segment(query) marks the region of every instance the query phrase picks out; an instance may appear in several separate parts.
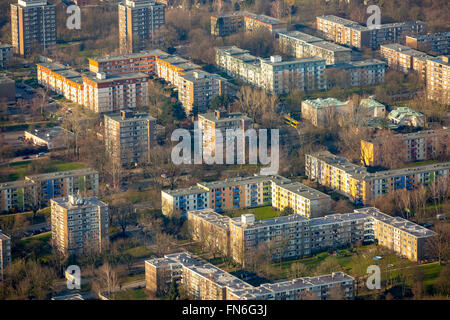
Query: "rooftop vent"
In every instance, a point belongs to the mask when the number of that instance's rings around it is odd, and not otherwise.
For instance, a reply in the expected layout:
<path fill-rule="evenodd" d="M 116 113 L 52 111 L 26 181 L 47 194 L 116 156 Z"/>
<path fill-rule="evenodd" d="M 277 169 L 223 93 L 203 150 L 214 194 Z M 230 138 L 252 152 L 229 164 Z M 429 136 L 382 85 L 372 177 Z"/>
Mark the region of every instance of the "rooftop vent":
<path fill-rule="evenodd" d="M 280 62 L 282 61 L 282 57 L 278 55 L 274 56 L 272 56 L 270 57 L 270 61 L 273 63 Z"/>
<path fill-rule="evenodd" d="M 255 217 L 254 214 L 244 214 L 242 215 L 241 216 L 241 222 L 244 224 L 249 225 L 253 225 L 255 221 Z"/>

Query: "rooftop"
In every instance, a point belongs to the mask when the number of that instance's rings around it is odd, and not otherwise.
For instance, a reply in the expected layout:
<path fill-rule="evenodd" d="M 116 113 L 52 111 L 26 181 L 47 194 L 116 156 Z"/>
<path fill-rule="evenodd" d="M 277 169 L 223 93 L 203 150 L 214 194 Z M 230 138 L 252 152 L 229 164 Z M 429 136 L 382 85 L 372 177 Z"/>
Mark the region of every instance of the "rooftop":
<path fill-rule="evenodd" d="M 399 120 L 400 120 L 405 117 L 409 116 L 422 117 L 425 115 L 412 109 L 408 107 L 398 107 L 390 112 L 389 115 L 390 118 L 395 118 Z"/>
<path fill-rule="evenodd" d="M 190 186 L 192 187 L 176 189 L 172 190 L 163 190 L 162 192 L 171 196 L 176 197 L 194 194 L 203 193 L 205 193 L 208 192 L 204 189 L 197 186 Z"/>
<path fill-rule="evenodd" d="M 241 113 L 235 112 L 237 113 L 227 113 L 224 117 L 223 115 L 219 118 L 217 118 L 215 113 L 214 112 L 210 112 L 210 113 L 199 114 L 199 117 L 201 117 L 209 121 L 217 123 L 221 122 L 238 121 L 247 120 L 251 120 L 250 118 Z"/>
<path fill-rule="evenodd" d="M 324 99 L 320 98 L 316 98 L 318 99 L 311 100 L 307 99 L 307 100 L 302 101 L 302 103 L 305 103 L 316 109 L 328 108 L 333 107 L 343 107 L 347 106 L 347 102 L 343 102 L 337 99 L 333 98 L 326 98 Z"/>
<path fill-rule="evenodd" d="M 412 49 L 410 47 L 396 43 L 392 43 L 390 44 L 384 44 L 379 47 L 384 48 L 385 48 L 407 55 L 417 57 L 424 57 L 428 56 L 426 53 Z"/>
<path fill-rule="evenodd" d="M 267 182 L 272 181 L 280 183 L 285 182 L 289 182 L 290 180 L 281 176 L 254 175 L 256 176 L 242 177 L 238 177 L 215 181 L 209 182 L 201 182 L 197 184 L 200 187 L 207 189 L 211 189 L 231 187 L 233 186 L 245 184 L 254 184 Z"/>
<path fill-rule="evenodd" d="M 24 132 L 26 132 L 39 138 L 43 140 L 49 141 L 60 136 L 65 132 L 67 131 L 59 126 L 55 127 L 40 129 L 28 130 Z M 68 131 L 67 132 L 71 135 L 73 135 L 74 134 Z"/>
<path fill-rule="evenodd" d="M 117 113 L 110 113 L 105 115 L 105 118 L 108 118 L 117 122 L 126 122 L 130 121 L 132 122 L 140 119 L 157 120 L 149 114 L 148 113 L 134 112 L 130 112 L 130 115 L 124 118 L 120 112 L 115 112 Z"/>
<path fill-rule="evenodd" d="M 148 75 L 144 73 L 139 72 L 137 73 L 120 74 L 112 75 L 108 76 L 102 79 L 100 79 L 95 75 L 90 75 L 92 74 L 87 75 L 83 75 L 83 77 L 85 77 L 90 80 L 97 83 L 107 83 L 117 81 L 133 79 L 140 79 L 138 78 L 148 79 Z"/>
<path fill-rule="evenodd" d="M 67 210 L 94 207 L 104 207 L 108 205 L 97 198 L 95 197 L 81 198 L 80 196 L 76 195 L 71 195 L 67 197 L 57 198 L 52 198 L 51 201 L 54 202 L 60 206 Z"/>
<path fill-rule="evenodd" d="M 325 198 L 330 198 L 330 196 L 315 189 L 305 185 L 299 182 L 293 182 L 289 183 L 279 184 L 279 186 L 287 190 L 305 198 L 311 200 Z"/>
<path fill-rule="evenodd" d="M 73 176 L 79 176 L 91 174 L 97 174 L 99 173 L 95 170 L 91 168 L 82 168 L 84 169 L 80 169 L 65 171 L 47 173 L 35 175 L 30 175 L 25 177 L 26 180 L 45 180 L 50 179 L 63 178 Z"/>
<path fill-rule="evenodd" d="M 437 234 L 433 231 L 407 220 L 400 217 L 393 217 L 381 212 L 379 209 L 372 207 L 367 208 L 355 209 L 355 212 L 359 212 L 363 214 L 367 214 L 371 216 L 375 219 L 383 222 L 401 230 L 409 234 L 419 238 L 433 236 Z"/>
<path fill-rule="evenodd" d="M 129 59 L 140 58 L 144 58 L 152 56 L 166 56 L 169 54 L 159 49 L 154 49 L 156 50 L 142 51 L 138 53 L 108 56 L 93 58 L 89 58 L 89 60 L 100 62 L 104 62 L 120 60 Z"/>
<path fill-rule="evenodd" d="M 337 214 L 327 215 L 322 217 L 314 218 L 310 220 L 310 225 L 311 227 L 324 225 L 342 222 L 348 222 L 367 218 L 367 217 L 366 213 L 352 212 L 350 213 Z"/>

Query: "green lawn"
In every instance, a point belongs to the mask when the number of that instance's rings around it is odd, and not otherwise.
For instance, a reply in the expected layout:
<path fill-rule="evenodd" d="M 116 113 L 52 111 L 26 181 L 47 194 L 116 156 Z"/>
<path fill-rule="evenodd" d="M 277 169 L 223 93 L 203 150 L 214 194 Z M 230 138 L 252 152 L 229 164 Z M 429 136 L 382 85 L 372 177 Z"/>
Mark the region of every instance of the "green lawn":
<path fill-rule="evenodd" d="M 437 160 L 426 160 L 422 161 L 419 161 L 406 163 L 405 166 L 408 167 L 412 167 L 426 165 L 434 164 L 440 162 Z"/>
<path fill-rule="evenodd" d="M 32 212 L 28 212 L 11 214 L 0 215 L 0 223 L 5 222 L 5 223 L 10 219 L 14 219 L 19 215 L 23 215 L 27 218 L 25 219 L 31 223 L 29 224 L 37 224 L 42 223 L 46 221 L 46 217 L 50 215 L 50 207 L 46 207 L 38 211 L 36 216 L 35 216 L 33 220 L 33 214 Z"/>
<path fill-rule="evenodd" d="M 152 251 L 146 248 L 144 247 L 146 246 L 136 246 L 138 247 L 131 248 L 125 251 L 129 254 L 134 258 L 138 258 L 149 257 L 152 253 Z"/>
<path fill-rule="evenodd" d="M 51 232 L 47 232 L 39 235 L 26 238 L 21 240 L 13 247 L 12 251 L 12 255 L 13 259 L 18 258 L 25 258 L 38 259 L 46 263 L 48 258 L 51 254 L 51 247 L 50 242 L 51 236 Z"/>
<path fill-rule="evenodd" d="M 418 267 L 423 270 L 424 274 L 424 285 L 426 286 L 433 285 L 436 278 L 439 277 L 441 271 L 443 267 L 442 265 L 439 265 L 439 263 L 434 263 L 436 264 L 425 265 Z"/>
<path fill-rule="evenodd" d="M 40 161 L 38 160 L 28 160 L 26 161 L 21 161 L 5 165 L 0 166 L 0 178 L 0 182 L 15 181 L 24 179 L 24 176 L 34 174 L 30 171 L 29 166 L 32 161 Z M 67 162 L 59 160 L 47 160 L 50 161 L 49 166 L 45 167 L 42 173 L 65 171 L 79 169 L 86 167 L 86 165 L 82 163 L 78 162 Z M 2 172 L 5 174 L 1 174 Z"/>
<path fill-rule="evenodd" d="M 279 216 L 279 212 L 273 209 L 272 206 L 264 206 L 262 207 L 253 208 L 238 210 L 232 210 L 225 213 L 227 215 L 228 215 L 232 217 L 238 217 L 244 214 L 250 213 L 254 214 L 256 219 L 259 220 L 267 219 Z"/>
<path fill-rule="evenodd" d="M 147 296 L 144 291 L 145 290 L 141 288 L 139 289 L 131 289 L 122 291 L 112 294 L 112 299 L 115 300 L 147 300 Z"/>

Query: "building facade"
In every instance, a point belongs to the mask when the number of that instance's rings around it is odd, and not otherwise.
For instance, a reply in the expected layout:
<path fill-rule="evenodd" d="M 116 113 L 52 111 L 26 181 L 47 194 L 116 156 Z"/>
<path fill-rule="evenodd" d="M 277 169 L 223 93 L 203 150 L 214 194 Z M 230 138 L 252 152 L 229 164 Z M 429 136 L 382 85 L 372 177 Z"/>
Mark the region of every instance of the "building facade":
<path fill-rule="evenodd" d="M 417 36 L 411 35 L 405 37 L 405 44 L 409 47 L 417 50 L 429 52 L 430 51 L 436 54 L 441 55 L 446 55 L 450 54 L 450 32 L 442 32 L 440 33 L 431 33 L 423 35 L 415 35 Z"/>
<path fill-rule="evenodd" d="M 432 57 L 424 53 L 410 48 L 397 43 L 390 44 L 380 45 L 380 53 L 383 58 L 387 61 L 389 67 L 392 69 L 407 73 L 411 70 L 417 72 L 422 79 L 426 79 L 426 60 Z"/>
<path fill-rule="evenodd" d="M 289 179 L 279 176 L 267 176 L 257 175 L 259 176 L 239 177 L 210 182 L 200 182 L 194 187 L 172 190 L 165 190 L 161 191 L 162 205 L 162 213 L 169 216 L 178 210 L 185 217 L 188 211 L 206 209 L 212 209 L 218 212 L 222 212 L 226 210 L 238 209 L 268 205 L 272 204 L 272 181 L 276 181 L 280 183 L 283 181 L 289 181 Z"/>
<path fill-rule="evenodd" d="M 44 51 L 49 51 L 54 49 L 56 45 L 56 6 L 44 0 L 19 0 L 17 4 L 10 4 L 11 14 L 11 26 L 12 44 L 15 53 L 25 56 L 31 54 L 38 46 Z"/>
<path fill-rule="evenodd" d="M 5 234 L 0 230 L 0 281 L 4 280 L 6 266 L 7 267 L 11 262 L 11 238 Z"/>
<path fill-rule="evenodd" d="M 235 33 L 243 31 L 255 31 L 260 29 L 264 29 L 268 30 L 272 33 L 276 33 L 287 30 L 287 24 L 284 22 L 278 19 L 264 15 L 253 14 L 253 13 L 241 11 L 230 14 L 211 15 L 211 34 L 217 36 L 223 37 Z"/>
<path fill-rule="evenodd" d="M 124 109 L 118 113 L 105 115 L 104 119 L 105 135 L 105 142 L 106 148 L 111 156 L 120 160 L 121 165 L 126 165 L 139 164 L 149 162 L 152 150 L 156 145 L 156 119 L 145 113 L 136 113 L 128 109 Z"/>
<path fill-rule="evenodd" d="M 328 66 L 327 68 L 331 69 L 331 68 L 343 71 L 347 76 L 347 84 L 351 87 L 358 87 L 371 86 L 378 85 L 384 83 L 385 76 L 387 65 L 387 63 L 377 59 L 365 59 L 367 60 L 353 61 L 344 63 L 340 63 L 333 65 Z"/>
<path fill-rule="evenodd" d="M 445 56 L 442 56 L 430 59 L 427 60 L 426 75 L 426 83 L 427 95 L 428 99 L 435 100 L 445 104 L 450 104 L 450 61 L 449 63 L 450 56 L 449 55 Z"/>
<path fill-rule="evenodd" d="M 317 37 L 312 36 L 308 34 L 297 31 L 290 31 L 288 32 L 281 32 L 278 34 L 279 38 L 279 44 L 280 50 L 286 54 L 299 58 L 316 56 L 325 59 L 327 65 L 331 65 L 339 63 L 351 62 L 351 49 L 329 42 Z"/>
<path fill-rule="evenodd" d="M 411 21 L 407 22 L 383 24 L 378 28 L 371 29 L 356 22 L 332 15 L 316 16 L 316 27 L 323 35 L 326 39 L 331 40 L 337 43 L 360 49 L 364 47 L 375 49 L 377 49 L 381 44 L 393 42 L 399 42 L 405 35 L 412 34 L 419 34 L 425 32 L 425 23 L 418 21 L 413 22 Z"/>
<path fill-rule="evenodd" d="M 76 255 L 93 252 L 100 252 L 105 249 L 108 244 L 108 225 L 109 221 L 107 204 L 106 204 L 94 197 L 88 198 L 82 198 L 76 195 L 69 195 L 68 197 L 51 199 L 51 219 L 52 239 L 55 246 L 61 253 L 71 255 Z"/>
<path fill-rule="evenodd" d="M 449 129 L 439 129 L 435 130 L 424 130 L 412 133 L 394 135 L 394 139 L 385 140 L 381 137 L 369 140 L 361 140 L 361 160 L 363 165 L 368 166 L 376 166 L 381 165 L 383 156 L 383 143 L 402 143 L 403 145 L 397 149 L 397 152 L 405 152 L 402 156 L 404 162 L 419 161 L 433 159 L 439 156 L 444 156 L 449 153 L 449 142 L 450 134 Z"/>
<path fill-rule="evenodd" d="M 344 158 L 336 156 L 327 151 L 322 151 L 305 155 L 305 172 L 309 179 L 344 194 L 356 203 L 365 204 L 373 204 L 377 197 L 399 190 L 411 190 L 421 185 L 428 186 L 439 179 L 448 179 L 450 175 L 450 162 L 388 170 L 369 173 L 365 167 L 356 165 Z"/>
<path fill-rule="evenodd" d="M 345 116 L 350 110 L 349 102 L 343 102 L 338 100 L 334 98 L 329 98 L 323 99 L 319 98 L 314 100 L 303 100 L 301 104 L 301 115 L 302 119 L 308 121 L 317 127 L 322 127 L 330 124 L 336 121 L 336 116 Z"/>
<path fill-rule="evenodd" d="M 202 134 L 202 141 L 203 155 L 206 151 L 210 155 L 214 156 L 216 153 L 216 147 L 224 147 L 228 130 L 236 132 L 237 140 L 233 153 L 237 158 L 238 154 L 244 159 L 245 155 L 245 131 L 250 128 L 251 123 L 251 119 L 241 113 L 228 113 L 224 108 L 210 113 L 198 114 L 198 126 Z M 225 154 L 224 149 L 221 154 Z M 221 134 L 221 138 L 217 136 Z"/>
<path fill-rule="evenodd" d="M 9 44 L 5 43 L 1 43 L 0 46 L 0 68 L 7 68 L 12 58 L 13 54 L 13 46 Z"/>
<path fill-rule="evenodd" d="M 61 95 L 73 102 L 80 104 L 96 113 L 102 113 L 118 111 L 122 109 L 136 108 L 137 105 L 147 102 L 148 75 L 144 73 L 130 73 L 126 74 L 118 73 L 112 74 L 108 76 L 104 73 L 100 72 L 93 75 L 79 73 L 65 66 L 58 63 L 37 63 L 37 77 L 40 84 Z"/>
<path fill-rule="evenodd" d="M 165 23 L 165 5 L 164 5 L 153 0 L 126 0 L 118 4 L 119 35 L 120 53 L 127 54 L 137 52 L 146 48 L 148 43 L 154 43 L 157 37 L 156 34 Z"/>
<path fill-rule="evenodd" d="M 197 300 L 302 300 L 307 292 L 314 295 L 316 299 L 325 300 L 330 297 L 331 288 L 339 286 L 343 299 L 353 299 L 354 278 L 340 272 L 315 277 L 297 278 L 292 280 L 274 283 L 266 283 L 255 287 L 211 264 L 194 257 L 184 252 L 166 255 L 162 258 L 157 258 L 145 261 L 146 289 L 159 294 L 166 294 L 172 280 L 185 287 L 190 298 Z"/>
<path fill-rule="evenodd" d="M 314 57 L 282 60 L 281 56 L 272 56 L 268 59 L 258 58 L 249 54 L 249 50 L 243 50 L 235 46 L 216 48 L 216 64 L 228 74 L 240 80 L 265 90 L 271 93 L 281 94 L 288 93 L 292 90 L 297 88 L 305 91 L 326 89 L 327 85 L 323 75 L 325 68 L 325 59 Z"/>

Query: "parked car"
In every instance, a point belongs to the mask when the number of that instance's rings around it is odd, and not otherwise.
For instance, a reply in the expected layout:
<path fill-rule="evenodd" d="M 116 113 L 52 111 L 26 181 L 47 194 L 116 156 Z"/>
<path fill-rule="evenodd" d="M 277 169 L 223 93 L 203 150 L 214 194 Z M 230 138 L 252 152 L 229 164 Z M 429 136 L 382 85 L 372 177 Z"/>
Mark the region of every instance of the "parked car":
<path fill-rule="evenodd" d="M 23 156 L 22 159 L 30 159 L 30 156 L 26 155 L 27 156 Z"/>

